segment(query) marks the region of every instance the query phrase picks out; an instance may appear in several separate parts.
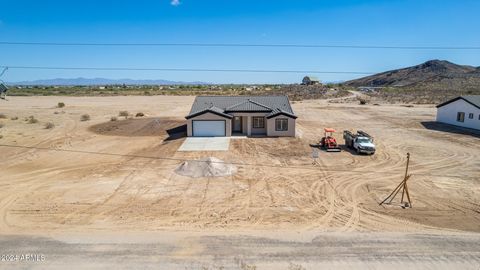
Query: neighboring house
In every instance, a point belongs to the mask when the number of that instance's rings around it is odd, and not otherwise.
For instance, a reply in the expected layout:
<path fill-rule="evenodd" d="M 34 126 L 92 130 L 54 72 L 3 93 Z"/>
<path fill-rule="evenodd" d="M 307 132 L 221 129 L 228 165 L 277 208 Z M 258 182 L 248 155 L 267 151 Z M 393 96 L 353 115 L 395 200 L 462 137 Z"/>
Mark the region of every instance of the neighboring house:
<path fill-rule="evenodd" d="M 0 98 L 2 99 L 6 99 L 8 88 L 2 83 L 0 83 Z M 3 94 L 3 98 L 2 96 Z"/>
<path fill-rule="evenodd" d="M 305 85 L 313 85 L 320 84 L 320 80 L 316 77 L 312 76 L 305 76 L 302 81 L 302 84 Z"/>
<path fill-rule="evenodd" d="M 187 122 L 187 136 L 203 137 L 224 136 L 241 135 L 288 136 L 295 137 L 295 122 L 297 117 L 292 110 L 289 100 L 287 96 L 198 96 L 195 100 L 188 116 L 186 116 Z"/>
<path fill-rule="evenodd" d="M 461 96 L 450 100 L 441 104 L 437 105 L 437 117 L 435 121 L 463 127 L 475 129 L 480 130 L 480 95 L 470 95 L 468 96 Z"/>

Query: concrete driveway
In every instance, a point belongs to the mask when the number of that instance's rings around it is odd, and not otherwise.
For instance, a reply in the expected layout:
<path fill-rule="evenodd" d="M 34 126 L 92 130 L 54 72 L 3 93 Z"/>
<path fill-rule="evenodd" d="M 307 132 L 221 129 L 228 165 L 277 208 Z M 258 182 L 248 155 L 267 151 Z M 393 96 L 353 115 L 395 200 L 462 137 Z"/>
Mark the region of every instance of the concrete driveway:
<path fill-rule="evenodd" d="M 177 151 L 228 151 L 230 143 L 230 137 L 188 137 L 180 147 Z"/>

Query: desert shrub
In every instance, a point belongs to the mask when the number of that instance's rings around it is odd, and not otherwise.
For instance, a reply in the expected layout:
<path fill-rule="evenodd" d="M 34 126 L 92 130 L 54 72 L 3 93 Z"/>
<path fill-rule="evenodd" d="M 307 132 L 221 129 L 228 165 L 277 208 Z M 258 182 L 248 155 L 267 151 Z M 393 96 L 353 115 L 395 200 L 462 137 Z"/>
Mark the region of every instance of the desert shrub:
<path fill-rule="evenodd" d="M 122 116 L 126 118 L 129 116 L 129 112 L 127 111 L 120 111 L 119 114 L 119 116 Z"/>
<path fill-rule="evenodd" d="M 26 120 L 28 124 L 31 124 L 38 123 L 38 120 L 33 116 L 29 116 Z"/>
<path fill-rule="evenodd" d="M 367 100 L 362 98 L 359 99 L 359 104 L 362 105 L 366 105 L 367 104 Z"/>
<path fill-rule="evenodd" d="M 18 120 L 18 118 L 19 117 L 15 116 L 10 119 L 12 120 Z"/>
<path fill-rule="evenodd" d="M 45 129 L 51 129 L 55 127 L 55 126 L 52 122 L 48 122 L 46 123 L 45 124 Z"/>
<path fill-rule="evenodd" d="M 90 115 L 88 114 L 83 114 L 81 117 L 81 121 L 89 121 L 90 119 Z"/>
<path fill-rule="evenodd" d="M 0 114 L 0 119 L 6 119 L 7 117 L 5 114 L 1 113 Z"/>
<path fill-rule="evenodd" d="M 3 135 L 0 135 L 0 139 L 4 138 L 3 137 Z"/>
<path fill-rule="evenodd" d="M 63 102 L 59 102 L 57 105 L 58 108 L 62 108 L 65 107 L 65 103 Z"/>
<path fill-rule="evenodd" d="M 0 123 L 0 128 L 4 127 L 4 124 Z"/>
<path fill-rule="evenodd" d="M 117 121 L 118 120 L 117 117 L 113 116 L 110 118 L 110 121 Z"/>
<path fill-rule="evenodd" d="M 144 113 L 140 112 L 136 114 L 136 117 L 143 117 L 144 115 Z"/>

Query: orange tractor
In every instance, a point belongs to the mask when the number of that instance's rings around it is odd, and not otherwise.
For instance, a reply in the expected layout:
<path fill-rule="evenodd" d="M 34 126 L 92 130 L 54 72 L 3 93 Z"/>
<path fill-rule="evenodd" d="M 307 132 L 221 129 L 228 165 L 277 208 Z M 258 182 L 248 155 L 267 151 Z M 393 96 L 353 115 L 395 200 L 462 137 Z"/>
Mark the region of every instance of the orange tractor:
<path fill-rule="evenodd" d="M 335 130 L 331 128 L 326 128 L 324 129 L 325 133 L 324 137 L 322 138 L 320 142 L 320 146 L 326 150 L 328 152 L 339 152 L 342 150 L 341 149 L 338 145 L 335 138 L 333 136 L 333 132 L 334 134 Z"/>

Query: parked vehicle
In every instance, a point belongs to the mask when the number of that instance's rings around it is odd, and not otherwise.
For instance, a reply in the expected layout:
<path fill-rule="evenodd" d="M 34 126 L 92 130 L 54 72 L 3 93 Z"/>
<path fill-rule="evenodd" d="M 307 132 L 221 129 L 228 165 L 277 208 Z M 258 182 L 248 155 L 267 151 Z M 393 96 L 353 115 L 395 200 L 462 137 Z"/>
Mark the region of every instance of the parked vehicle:
<path fill-rule="evenodd" d="M 320 146 L 328 152 L 339 152 L 342 150 L 341 149 L 338 145 L 336 140 L 333 136 L 333 134 L 335 131 L 334 129 L 330 128 L 325 128 L 324 131 L 325 132 L 324 136 L 321 140 L 320 142 Z"/>
<path fill-rule="evenodd" d="M 368 133 L 361 131 L 357 131 L 357 133 L 355 134 L 347 130 L 345 130 L 343 134 L 343 135 L 345 141 L 345 145 L 353 149 L 355 149 L 358 154 L 364 153 L 367 154 L 374 154 L 376 149 L 375 150 L 375 146 L 373 142 L 373 137 L 368 134 Z"/>

